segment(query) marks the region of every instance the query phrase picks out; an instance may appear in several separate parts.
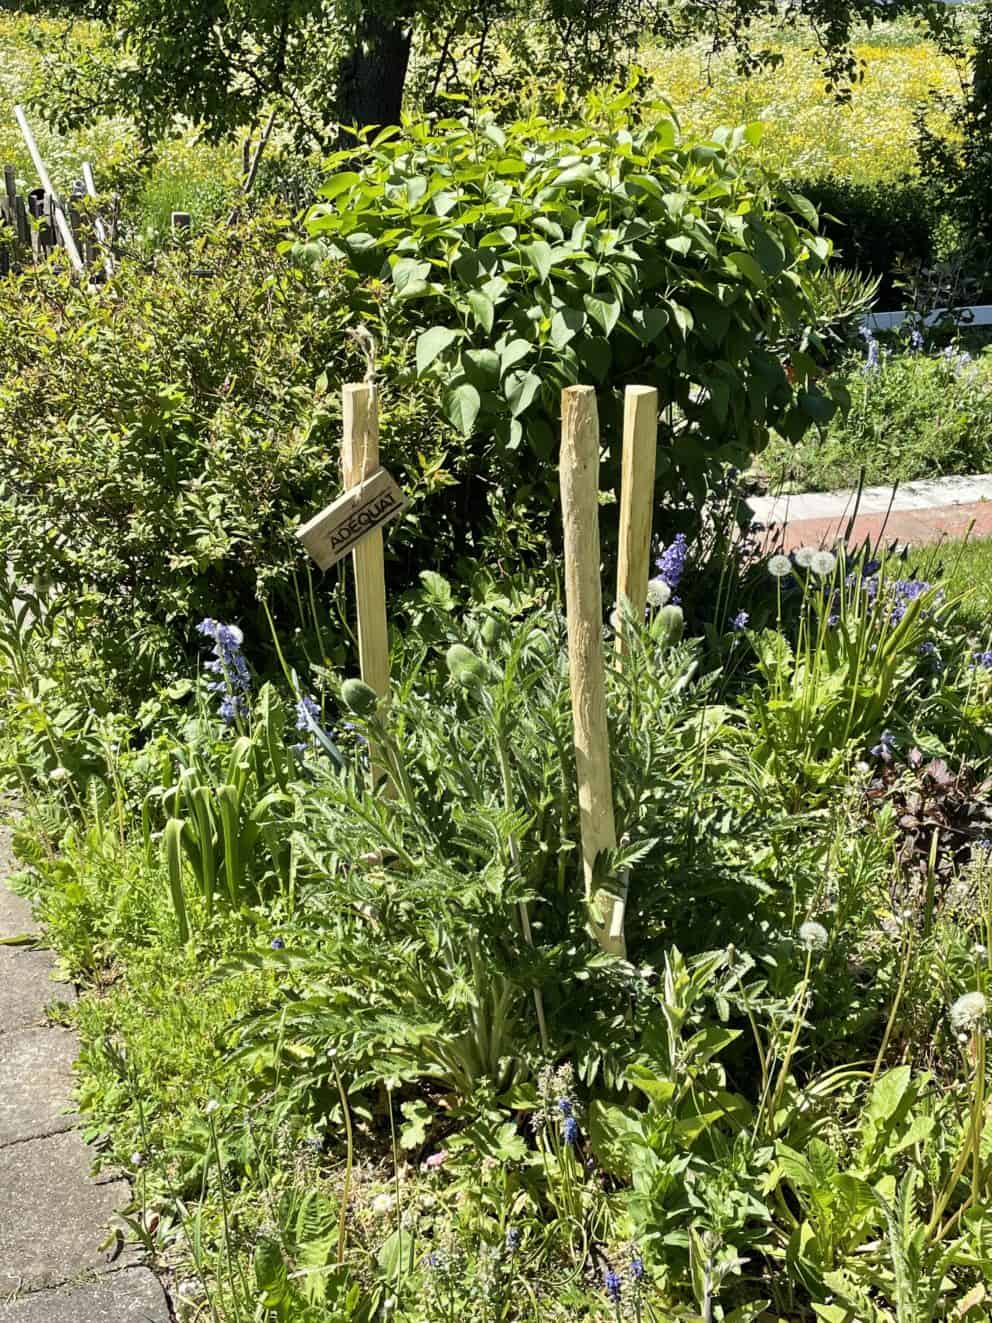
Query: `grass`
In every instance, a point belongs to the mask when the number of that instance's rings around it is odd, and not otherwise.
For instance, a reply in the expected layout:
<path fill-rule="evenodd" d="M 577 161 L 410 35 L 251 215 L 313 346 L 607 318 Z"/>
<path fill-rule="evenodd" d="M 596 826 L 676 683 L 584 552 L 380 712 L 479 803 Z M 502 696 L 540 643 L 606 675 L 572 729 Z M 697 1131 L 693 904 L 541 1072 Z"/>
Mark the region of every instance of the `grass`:
<path fill-rule="evenodd" d="M 992 539 L 978 540 L 943 544 L 932 556 L 933 563 L 939 561 L 943 563 L 945 584 L 949 596 L 961 596 L 960 616 L 975 630 L 982 647 L 988 646 L 987 639 L 992 613 Z"/>

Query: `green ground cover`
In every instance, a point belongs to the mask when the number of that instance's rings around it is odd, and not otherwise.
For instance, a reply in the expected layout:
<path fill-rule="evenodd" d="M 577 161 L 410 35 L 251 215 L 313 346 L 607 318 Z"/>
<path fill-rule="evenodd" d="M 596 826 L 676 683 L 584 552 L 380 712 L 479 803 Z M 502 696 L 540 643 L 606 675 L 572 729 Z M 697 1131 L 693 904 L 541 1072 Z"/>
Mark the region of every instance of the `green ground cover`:
<path fill-rule="evenodd" d="M 971 351 L 957 341 L 936 348 L 914 351 L 903 337 L 889 347 L 877 346 L 877 363 L 865 345 L 853 350 L 835 377 L 850 396 L 850 409 L 796 446 L 776 439 L 757 460 L 757 467 L 772 490 L 827 490 L 856 487 L 862 475 L 868 485 L 964 473 L 987 472 L 992 468 L 992 351 L 974 344 Z"/>

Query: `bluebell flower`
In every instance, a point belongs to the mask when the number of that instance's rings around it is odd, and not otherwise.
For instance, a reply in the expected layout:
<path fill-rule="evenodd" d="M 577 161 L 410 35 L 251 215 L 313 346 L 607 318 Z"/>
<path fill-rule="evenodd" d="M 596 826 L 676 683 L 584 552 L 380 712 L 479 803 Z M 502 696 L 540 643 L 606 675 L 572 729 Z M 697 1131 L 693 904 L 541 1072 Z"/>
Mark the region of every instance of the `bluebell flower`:
<path fill-rule="evenodd" d="M 747 627 L 750 618 L 748 612 L 742 610 L 735 615 L 731 622 L 732 629 L 736 632 L 741 632 Z"/>
<path fill-rule="evenodd" d="M 270 945 L 271 949 L 276 950 L 283 950 L 286 944 L 282 938 L 276 937 L 271 940 Z"/>
<path fill-rule="evenodd" d="M 213 640 L 212 659 L 205 663 L 205 670 L 219 677 L 207 685 L 209 692 L 217 694 L 220 698 L 219 712 L 223 720 L 230 724 L 247 713 L 247 706 L 243 697 L 250 692 L 251 680 L 247 662 L 242 651 L 243 635 L 236 626 L 228 625 L 210 618 L 206 618 L 196 627 L 198 633 Z"/>
<path fill-rule="evenodd" d="M 630 1276 L 635 1282 L 639 1282 L 644 1278 L 645 1272 L 643 1260 L 639 1255 L 632 1258 L 630 1266 Z"/>
<path fill-rule="evenodd" d="M 515 1253 L 519 1247 L 521 1239 L 521 1234 L 519 1228 L 513 1227 L 509 1227 L 506 1232 L 505 1239 L 506 1250 L 511 1254 Z"/>
<path fill-rule="evenodd" d="M 936 673 L 941 673 L 944 669 L 944 664 L 936 644 L 933 641 L 929 640 L 921 644 L 919 648 L 919 654 L 930 659 L 930 663 L 931 669 Z"/>
<path fill-rule="evenodd" d="M 862 370 L 865 375 L 879 371 L 880 365 L 880 348 L 879 343 L 870 330 L 865 329 L 864 334 L 866 342 L 866 359 Z"/>
<path fill-rule="evenodd" d="M 614 1304 L 619 1305 L 621 1298 L 622 1283 L 619 1275 L 611 1268 L 604 1273 L 604 1289 L 608 1298 Z"/>
<path fill-rule="evenodd" d="M 917 328 L 912 331 L 910 335 L 910 347 L 913 352 L 918 353 L 922 351 L 924 344 L 924 337 L 921 331 Z"/>
<path fill-rule="evenodd" d="M 569 1117 L 573 1115 L 574 1109 L 572 1101 L 566 1097 L 558 1098 L 557 1107 L 563 1117 Z"/>
<path fill-rule="evenodd" d="M 910 603 L 931 590 L 933 586 L 930 582 L 918 580 L 899 580 L 892 585 L 893 603 L 891 622 L 896 625 L 903 619 Z"/>
<path fill-rule="evenodd" d="M 312 722 L 318 722 L 320 715 L 320 707 L 313 698 L 303 694 L 296 704 L 296 729 L 302 731 L 312 731 Z"/>
<path fill-rule="evenodd" d="M 579 1141 L 579 1125 L 574 1116 L 566 1116 L 561 1129 L 562 1136 L 569 1148 L 575 1148 Z"/>
<path fill-rule="evenodd" d="M 975 848 L 984 851 L 992 851 L 992 838 L 986 837 L 977 839 L 975 843 Z"/>
<path fill-rule="evenodd" d="M 871 756 L 884 762 L 889 764 L 893 759 L 893 754 L 895 746 L 895 738 L 891 731 L 883 731 L 878 744 L 870 749 Z"/>
<path fill-rule="evenodd" d="M 865 578 L 869 578 L 877 574 L 881 566 L 881 561 L 874 559 L 866 562 L 862 568 L 861 574 Z"/>
<path fill-rule="evenodd" d="M 659 577 L 674 591 L 678 586 L 685 570 L 687 555 L 687 539 L 683 533 L 678 533 L 672 543 L 663 549 L 656 561 L 656 566 L 659 571 Z"/>
<path fill-rule="evenodd" d="M 441 1263 L 441 1255 L 436 1251 L 432 1251 L 425 1256 L 424 1261 L 427 1266 L 434 1269 L 440 1267 Z"/>
<path fill-rule="evenodd" d="M 975 653 L 972 662 L 972 668 L 992 669 L 992 650 L 980 651 Z"/>

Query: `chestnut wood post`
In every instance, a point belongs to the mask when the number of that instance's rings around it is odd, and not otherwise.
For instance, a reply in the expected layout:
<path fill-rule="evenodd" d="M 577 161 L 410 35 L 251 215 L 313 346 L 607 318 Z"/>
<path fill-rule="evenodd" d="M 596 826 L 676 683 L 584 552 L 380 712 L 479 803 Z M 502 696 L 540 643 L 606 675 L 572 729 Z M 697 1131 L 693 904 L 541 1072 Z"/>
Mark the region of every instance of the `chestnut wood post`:
<path fill-rule="evenodd" d="M 622 621 L 624 599 L 636 614 L 642 613 L 647 603 L 652 516 L 658 429 L 658 392 L 654 387 L 628 386 L 625 393 L 620 502 L 620 525 L 616 601 L 621 618 L 616 633 L 617 666 L 621 667 L 624 643 Z"/>
<path fill-rule="evenodd" d="M 606 952 L 625 957 L 624 924 L 625 900 L 602 887 L 597 861 L 602 851 L 616 848 L 606 706 L 598 498 L 599 458 L 599 430 L 595 391 L 593 387 L 575 386 L 563 390 L 560 476 L 564 531 L 564 555 L 570 678 L 585 890 L 592 934 Z"/>
<path fill-rule="evenodd" d="M 385 588 L 383 537 L 381 528 L 375 528 L 352 551 L 357 603 L 357 631 L 362 679 L 383 699 L 387 696 L 389 685 L 389 662 Z M 342 462 L 345 489 L 355 487 L 379 468 L 378 410 L 374 387 L 368 384 L 350 384 L 343 387 L 343 433 Z"/>

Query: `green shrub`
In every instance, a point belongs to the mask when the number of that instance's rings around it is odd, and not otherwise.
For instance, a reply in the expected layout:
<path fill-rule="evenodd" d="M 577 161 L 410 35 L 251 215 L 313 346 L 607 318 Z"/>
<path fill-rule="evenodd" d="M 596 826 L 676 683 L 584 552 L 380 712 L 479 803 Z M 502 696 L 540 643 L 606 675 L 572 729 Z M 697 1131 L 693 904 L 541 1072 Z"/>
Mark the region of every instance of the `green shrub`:
<path fill-rule="evenodd" d="M 630 382 L 657 385 L 667 407 L 657 474 L 660 492 L 686 484 L 699 495 L 715 462 L 740 461 L 764 444 L 771 426 L 792 438 L 833 415 L 835 403 L 815 384 L 813 287 L 830 251 L 809 204 L 778 187 L 747 155 L 758 129 L 719 130 L 711 140 L 684 141 L 667 105 L 634 105 L 641 95 L 632 90 L 608 102 L 592 102 L 564 123 L 535 118 L 499 125 L 491 113 L 406 126 L 401 133 L 383 135 L 357 154 L 340 153 L 307 223 L 314 239 L 296 251 L 316 257 L 327 252 L 349 262 L 356 279 L 375 276 L 386 282 L 399 316 L 416 336 L 417 371 L 443 385 L 446 415 L 464 435 L 492 434 L 496 466 L 526 444 L 552 485 L 561 389 L 576 382 L 598 384 L 610 401 L 600 412 L 607 446 L 616 443 L 619 388 Z"/>
<path fill-rule="evenodd" d="M 882 277 L 879 307 L 900 307 L 896 278 L 903 264 L 929 266 L 935 260 L 939 211 L 932 189 L 910 176 L 886 183 L 855 181 L 827 176 L 796 182 L 796 188 L 816 206 L 820 214 L 822 232 L 834 242 L 839 259 L 847 265 Z"/>
<path fill-rule="evenodd" d="M 48 266 L 0 283 L 0 428 L 5 455 L 0 479 L 0 534 L 13 575 L 74 588 L 65 623 L 87 621 L 92 645 L 130 688 L 143 694 L 150 676 L 169 672 L 202 616 L 253 622 L 257 590 L 268 593 L 278 614 L 296 624 L 306 558 L 293 535 L 298 523 L 340 492 L 340 386 L 365 375 L 366 362 L 350 334 L 360 317 L 351 308 L 356 292 L 332 264 L 318 271 L 274 254 L 279 231 L 262 218 L 233 232 L 223 228 L 159 254 L 153 264 L 125 260 L 108 286 L 86 288 Z M 375 322 L 378 292 L 361 288 L 362 315 L 377 327 L 382 368 L 381 435 L 383 457 L 412 497 L 412 510 L 387 540 L 401 581 L 406 567 L 443 563 L 471 545 L 462 520 L 472 521 L 478 538 L 485 537 L 487 488 L 457 482 L 482 470 L 482 450 L 474 453 L 438 418 L 433 387 L 414 382 L 408 345 Z"/>

